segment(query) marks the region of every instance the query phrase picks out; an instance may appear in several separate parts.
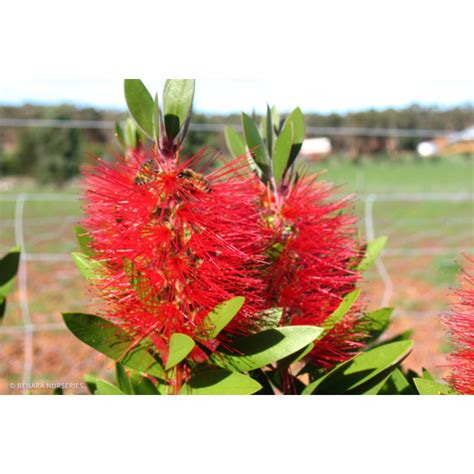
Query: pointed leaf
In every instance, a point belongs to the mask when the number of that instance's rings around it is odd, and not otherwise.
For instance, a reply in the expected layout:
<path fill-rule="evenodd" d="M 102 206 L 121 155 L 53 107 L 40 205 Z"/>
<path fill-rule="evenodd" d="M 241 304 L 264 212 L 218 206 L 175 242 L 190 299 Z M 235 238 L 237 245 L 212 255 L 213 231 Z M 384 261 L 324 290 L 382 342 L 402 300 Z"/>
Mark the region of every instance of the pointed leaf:
<path fill-rule="evenodd" d="M 405 341 L 409 340 L 412 336 L 414 331 L 412 330 L 407 330 L 392 337 L 388 339 L 385 339 L 381 341 L 377 341 L 375 345 L 372 346 L 373 348 L 378 347 L 389 344 L 394 342 Z"/>
<path fill-rule="evenodd" d="M 369 382 L 373 382 L 373 385 L 380 383 L 382 378 L 395 369 L 395 365 L 404 357 L 408 354 L 412 346 L 412 341 L 400 341 L 375 348 L 359 354 L 353 358 L 337 366 L 324 376 L 308 385 L 302 394 L 324 394 L 363 393 L 371 388 Z"/>
<path fill-rule="evenodd" d="M 314 343 L 310 343 L 305 347 L 301 349 L 293 354 L 282 359 L 277 363 L 278 370 L 283 370 L 288 368 L 288 367 L 304 358 L 307 355 L 314 349 Z"/>
<path fill-rule="evenodd" d="M 91 280 L 104 278 L 106 275 L 106 271 L 105 267 L 95 260 L 88 256 L 84 254 L 77 252 L 72 252 L 71 255 L 76 266 L 84 278 Z"/>
<path fill-rule="evenodd" d="M 357 270 L 361 271 L 365 271 L 372 266 L 375 262 L 377 258 L 383 250 L 387 242 L 388 237 L 384 236 L 376 239 L 368 244 L 365 252 L 365 256 L 357 266 Z"/>
<path fill-rule="evenodd" d="M 216 338 L 219 333 L 223 330 L 238 313 L 245 302 L 245 298 L 238 296 L 224 302 L 215 307 L 204 319 L 202 325 L 207 338 L 212 339 Z"/>
<path fill-rule="evenodd" d="M 431 373 L 425 368 L 423 368 L 422 371 L 422 378 L 428 380 L 435 381 L 435 380 Z"/>
<path fill-rule="evenodd" d="M 137 148 L 138 144 L 137 132 L 137 128 L 135 124 L 132 119 L 127 119 L 125 126 L 124 135 L 125 133 L 125 143 L 127 147 L 133 149 Z"/>
<path fill-rule="evenodd" d="M 265 133 L 267 145 L 267 149 L 270 156 L 272 156 L 273 146 L 273 137 L 274 133 L 273 130 L 272 117 L 272 113 L 270 108 L 268 104 L 267 105 L 267 110 L 265 126 Z"/>
<path fill-rule="evenodd" d="M 87 386 L 91 394 L 94 394 L 97 388 L 97 380 L 98 380 L 96 376 L 92 374 L 87 374 L 83 376 L 83 379 Z"/>
<path fill-rule="evenodd" d="M 247 146 L 256 164 L 262 175 L 261 177 L 263 182 L 266 183 L 271 179 L 271 172 L 270 165 L 262 139 L 254 122 L 246 113 L 242 113 L 242 125 Z"/>
<path fill-rule="evenodd" d="M 246 154 L 246 148 L 245 143 L 241 135 L 236 132 L 232 127 L 226 126 L 225 129 L 225 138 L 227 146 L 230 152 L 233 157 L 239 157 Z"/>
<path fill-rule="evenodd" d="M 158 95 L 156 92 L 153 107 L 152 121 L 153 127 L 153 137 L 155 141 L 155 143 L 159 144 L 160 132 L 160 115 L 159 102 Z"/>
<path fill-rule="evenodd" d="M 423 378 L 414 378 L 413 381 L 420 395 L 453 395 L 458 393 L 447 385 L 441 384 L 434 381 Z"/>
<path fill-rule="evenodd" d="M 0 261 L 0 300 L 3 300 L 8 294 L 10 292 L 14 282 L 14 280 L 18 271 L 20 259 L 20 247 L 17 246 L 11 249 Z"/>
<path fill-rule="evenodd" d="M 378 395 L 386 384 L 394 370 L 395 370 L 395 366 L 392 364 L 381 371 L 369 380 L 359 385 L 355 391 L 349 393 L 368 395 Z"/>
<path fill-rule="evenodd" d="M 305 132 L 304 117 L 300 108 L 298 107 L 293 110 L 291 114 L 287 117 L 286 122 L 293 124 L 293 142 L 290 155 L 288 162 L 287 168 L 291 167 L 294 162 L 295 161 L 302 146 L 304 139 Z"/>
<path fill-rule="evenodd" d="M 381 394 L 386 395 L 409 395 L 414 394 L 410 384 L 401 370 L 397 366 L 391 374 L 389 378 L 381 391 Z"/>
<path fill-rule="evenodd" d="M 89 244 L 92 240 L 87 230 L 81 226 L 77 225 L 74 228 L 77 241 L 84 255 L 89 256 L 93 256 L 94 254 L 93 250 L 89 246 Z"/>
<path fill-rule="evenodd" d="M 371 343 L 380 337 L 390 324 L 390 319 L 393 312 L 393 308 L 386 307 L 376 310 L 366 315 L 364 327 L 364 331 L 369 334 Z"/>
<path fill-rule="evenodd" d="M 0 323 L 2 322 L 6 309 L 6 298 L 0 298 Z"/>
<path fill-rule="evenodd" d="M 254 370 L 260 368 L 284 358 L 296 352 L 305 347 L 319 337 L 323 330 L 322 328 L 310 326 L 290 326 L 276 329 L 271 329 L 234 341 L 232 345 L 233 353 L 225 352 L 218 352 L 211 356 L 212 363 L 230 370 L 236 370 L 243 372 Z"/>
<path fill-rule="evenodd" d="M 191 337 L 184 334 L 179 333 L 175 333 L 171 335 L 169 346 L 169 351 L 168 358 L 166 363 L 165 370 L 168 370 L 180 363 L 182 360 L 188 356 L 195 346 L 195 344 Z"/>
<path fill-rule="evenodd" d="M 283 175 L 287 167 L 290 157 L 294 139 L 294 127 L 292 121 L 286 121 L 279 136 L 276 140 L 273 152 L 272 160 L 273 166 L 273 174 L 277 183 L 280 182 Z"/>
<path fill-rule="evenodd" d="M 126 79 L 124 82 L 124 89 L 126 101 L 131 115 L 137 124 L 149 137 L 153 138 L 154 134 L 153 121 L 153 113 L 154 103 L 152 97 L 141 80 L 137 79 Z"/>
<path fill-rule="evenodd" d="M 206 367 L 193 374 L 188 384 L 184 385 L 180 391 L 180 394 L 205 395 L 249 395 L 259 391 L 262 387 L 259 383 L 248 376 L 238 373 L 233 372 L 217 367 Z"/>
<path fill-rule="evenodd" d="M 117 363 L 115 367 L 116 371 L 116 376 L 118 385 L 121 391 L 125 393 L 126 394 L 133 394 L 132 385 L 130 380 L 122 364 L 118 363 Z"/>
<path fill-rule="evenodd" d="M 166 81 L 163 96 L 163 102 L 164 118 L 166 133 L 168 138 L 172 143 L 191 114 L 195 87 L 195 81 L 192 79 L 171 79 Z"/>
<path fill-rule="evenodd" d="M 276 106 L 272 106 L 271 111 L 271 117 L 273 128 L 274 137 L 280 133 L 280 116 L 278 110 Z"/>
<path fill-rule="evenodd" d="M 119 388 L 108 382 L 104 380 L 97 380 L 96 383 L 96 388 L 97 386 L 95 393 L 97 395 L 126 395 Z"/>
<path fill-rule="evenodd" d="M 358 298 L 360 294 L 361 290 L 354 290 L 345 296 L 342 301 L 338 307 L 322 324 L 324 331 L 319 338 L 320 340 L 329 333 L 341 320 L 347 313 L 351 308 Z"/>
<path fill-rule="evenodd" d="M 97 316 L 83 313 L 63 313 L 63 318 L 66 325 L 77 338 L 102 353 L 114 360 L 119 361 L 125 366 L 131 368 L 140 372 L 144 372 L 159 378 L 165 378 L 165 373 L 158 360 L 148 351 L 148 347 L 144 341 L 137 344 L 131 337 L 121 329 L 112 323 Z"/>
<path fill-rule="evenodd" d="M 150 379 L 139 374 L 131 374 L 131 381 L 133 389 L 133 393 L 137 395 L 160 395 L 159 391 Z"/>
<path fill-rule="evenodd" d="M 118 143 L 123 146 L 125 142 L 125 138 L 124 131 L 119 122 L 116 122 L 115 125 L 115 136 Z"/>

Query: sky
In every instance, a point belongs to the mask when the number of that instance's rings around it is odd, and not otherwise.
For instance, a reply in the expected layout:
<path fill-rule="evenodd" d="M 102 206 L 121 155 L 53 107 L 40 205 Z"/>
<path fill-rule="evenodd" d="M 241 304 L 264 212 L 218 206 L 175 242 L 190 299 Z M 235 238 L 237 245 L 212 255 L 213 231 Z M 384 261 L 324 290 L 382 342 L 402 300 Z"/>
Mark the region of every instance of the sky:
<path fill-rule="evenodd" d="M 323 77 L 301 79 L 197 79 L 194 109 L 199 112 L 226 114 L 243 111 L 263 112 L 267 103 L 277 106 L 283 113 L 299 105 L 304 112 L 318 112 L 322 113 L 356 111 L 372 108 L 401 107 L 414 103 L 444 107 L 468 103 L 474 104 L 474 81 L 468 80 L 380 80 L 372 80 L 342 79 L 338 81 L 330 80 Z M 118 110 L 125 109 L 125 103 L 123 95 L 123 81 L 119 79 L 30 79 L 13 80 L 9 79 L 0 79 L 0 105 L 20 105 L 25 103 L 44 104 L 70 103 L 80 106 L 91 106 Z M 162 91 L 164 80 L 142 79 L 152 94 Z"/>

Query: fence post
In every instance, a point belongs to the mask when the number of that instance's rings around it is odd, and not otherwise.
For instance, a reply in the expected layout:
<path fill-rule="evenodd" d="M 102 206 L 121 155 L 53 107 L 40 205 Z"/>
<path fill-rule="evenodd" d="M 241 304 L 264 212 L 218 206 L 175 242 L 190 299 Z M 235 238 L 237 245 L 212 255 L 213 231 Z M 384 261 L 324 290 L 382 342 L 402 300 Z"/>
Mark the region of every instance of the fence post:
<path fill-rule="evenodd" d="M 24 211 L 24 204 L 28 196 L 22 193 L 16 198 L 15 213 L 15 237 L 16 243 L 21 249 L 20 264 L 18 272 L 18 278 L 19 300 L 23 324 L 24 338 L 24 358 L 22 382 L 26 389 L 31 383 L 33 360 L 33 338 L 34 326 L 31 320 L 29 309 L 27 289 L 27 256 L 24 239 L 23 219 Z M 29 393 L 25 388 L 23 393 Z"/>
<path fill-rule="evenodd" d="M 381 303 L 381 307 L 387 307 L 393 295 L 394 286 L 390 276 L 382 260 L 380 255 L 375 264 L 378 272 L 384 284 L 384 291 Z M 375 233 L 373 213 L 373 206 L 377 197 L 376 194 L 369 194 L 365 199 L 365 224 L 367 241 L 370 242 L 375 239 Z"/>

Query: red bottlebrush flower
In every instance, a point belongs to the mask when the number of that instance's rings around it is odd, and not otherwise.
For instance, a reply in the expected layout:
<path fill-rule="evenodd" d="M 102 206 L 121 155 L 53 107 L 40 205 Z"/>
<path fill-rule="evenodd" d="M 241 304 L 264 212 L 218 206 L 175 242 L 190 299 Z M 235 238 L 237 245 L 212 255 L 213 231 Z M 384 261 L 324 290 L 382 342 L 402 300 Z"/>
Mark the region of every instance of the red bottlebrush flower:
<path fill-rule="evenodd" d="M 267 304 L 283 308 L 282 325 L 311 325 L 320 326 L 339 305 L 346 294 L 353 290 L 360 275 L 354 268 L 361 254 L 355 236 L 355 217 L 342 211 L 347 209 L 348 198 L 329 202 L 333 190 L 330 185 L 317 181 L 315 177 L 308 177 L 296 181 L 286 187 L 286 192 L 278 196 L 269 193 L 263 203 L 269 215 L 267 221 L 274 234 L 274 243 L 272 249 L 275 255 L 275 260 L 268 273 L 267 286 Z M 328 368 L 353 356 L 362 345 L 362 335 L 359 330 L 359 319 L 357 311 L 352 310 L 317 344 L 307 358 L 310 362 L 319 367 Z"/>
<path fill-rule="evenodd" d="M 454 348 L 454 350 L 448 357 L 451 374 L 446 380 L 460 393 L 465 394 L 474 395 L 474 273 L 472 269 L 474 262 L 474 256 L 466 256 L 467 266 L 471 268 L 464 268 L 462 276 L 462 288 L 456 291 L 455 294 L 458 298 L 457 302 L 452 306 L 452 312 L 443 318 L 444 323 L 449 331 Z"/>
<path fill-rule="evenodd" d="M 193 337 L 200 334 L 202 320 L 216 305 L 237 295 L 247 298 L 243 308 L 219 338 L 223 342 L 232 333 L 240 334 L 255 331 L 258 327 L 258 312 L 264 309 L 264 283 L 260 277 L 260 270 L 266 259 L 265 249 L 267 245 L 260 224 L 260 217 L 256 204 L 259 193 L 258 183 L 244 158 L 232 161 L 205 176 L 190 169 L 209 165 L 214 158 L 203 152 L 181 163 L 164 158 L 156 153 L 146 156 L 144 152 L 135 152 L 132 157 L 114 164 L 102 161 L 93 169 L 85 172 L 85 217 L 83 224 L 90 234 L 94 258 L 105 266 L 108 272 L 106 278 L 95 280 L 94 285 L 107 302 L 104 315 L 139 340 L 149 337 L 165 362 L 169 338 L 176 331 Z M 191 355 L 197 359 L 204 355 L 196 348 Z M 217 344 L 209 344 L 209 350 L 215 349 Z"/>

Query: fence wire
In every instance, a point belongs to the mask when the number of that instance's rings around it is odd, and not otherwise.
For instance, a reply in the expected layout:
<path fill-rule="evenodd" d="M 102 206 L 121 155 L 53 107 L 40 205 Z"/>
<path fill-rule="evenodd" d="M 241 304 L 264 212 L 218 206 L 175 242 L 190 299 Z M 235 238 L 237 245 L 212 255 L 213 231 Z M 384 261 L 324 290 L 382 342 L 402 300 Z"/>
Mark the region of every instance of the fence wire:
<path fill-rule="evenodd" d="M 27 251 L 25 239 L 25 202 L 32 202 L 77 202 L 78 198 L 74 195 L 62 194 L 23 194 L 0 195 L 0 201 L 14 203 L 14 218 L 0 220 L 1 229 L 13 226 L 16 245 L 20 246 L 22 250 L 18 274 L 18 299 L 21 315 L 21 325 L 0 326 L 0 334 L 15 335 L 23 333 L 24 345 L 24 351 L 22 373 L 22 382 L 27 385 L 31 384 L 33 369 L 33 350 L 34 334 L 39 331 L 51 332 L 66 330 L 65 325 L 61 323 L 51 323 L 33 324 L 30 312 L 30 303 L 28 289 L 28 262 L 70 262 L 70 255 L 63 252 L 47 253 Z M 427 202 L 474 202 L 474 195 L 467 193 L 391 194 L 377 194 L 373 193 L 359 198 L 364 203 L 364 222 L 367 241 L 374 240 L 378 235 L 375 223 L 374 208 L 377 203 L 388 202 L 420 203 Z M 425 256 L 442 254 L 448 252 L 457 254 L 468 251 L 472 251 L 472 247 L 438 247 L 402 248 L 390 248 L 385 250 L 376 262 L 376 269 L 383 283 L 383 293 L 381 305 L 385 307 L 389 304 L 394 292 L 394 283 L 384 262 L 387 257 L 408 256 Z M 69 224 L 78 218 L 71 216 L 47 218 L 47 223 L 52 225 L 56 222 L 61 222 Z M 470 222 L 472 231 L 473 219 L 455 218 L 451 217 L 451 221 Z M 411 311 L 414 316 L 422 316 L 428 313 L 421 311 Z M 38 218 L 31 218 L 43 223 L 44 219 Z"/>

